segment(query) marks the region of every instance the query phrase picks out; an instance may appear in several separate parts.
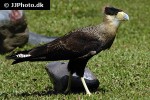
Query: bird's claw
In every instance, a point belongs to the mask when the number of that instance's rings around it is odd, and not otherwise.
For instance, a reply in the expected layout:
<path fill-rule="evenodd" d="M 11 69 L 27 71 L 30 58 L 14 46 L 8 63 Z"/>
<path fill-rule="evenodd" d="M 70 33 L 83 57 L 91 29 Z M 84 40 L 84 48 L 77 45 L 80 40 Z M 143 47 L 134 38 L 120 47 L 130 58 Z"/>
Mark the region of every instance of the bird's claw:
<path fill-rule="evenodd" d="M 67 89 L 66 89 L 64 92 L 64 94 L 67 94 L 71 91 Z"/>
<path fill-rule="evenodd" d="M 91 93 L 87 93 L 88 96 L 91 96 Z"/>

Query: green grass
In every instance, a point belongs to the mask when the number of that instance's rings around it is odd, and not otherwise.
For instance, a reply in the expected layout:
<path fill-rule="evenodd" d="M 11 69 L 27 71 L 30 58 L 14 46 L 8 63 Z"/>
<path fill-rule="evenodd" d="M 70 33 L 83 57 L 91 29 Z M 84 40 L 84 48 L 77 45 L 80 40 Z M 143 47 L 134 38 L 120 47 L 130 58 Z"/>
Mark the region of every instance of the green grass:
<path fill-rule="evenodd" d="M 88 62 L 88 66 L 97 77 L 100 81 L 100 85 L 97 91 L 92 93 L 93 95 L 90 97 L 83 93 L 75 94 L 72 93 L 67 95 L 53 93 L 53 86 L 45 70 L 45 65 L 49 62 L 26 62 L 11 66 L 11 60 L 6 60 L 4 55 L 0 55 L 0 99 L 6 99 L 19 100 L 23 99 L 32 100 L 44 100 L 48 99 L 51 100 L 56 99 L 63 100 L 87 100 L 85 99 L 93 100 L 97 100 L 101 99 L 105 100 L 109 99 L 116 100 L 150 100 L 150 17 L 149 19 L 150 10 L 149 6 L 150 2 L 149 0 L 128 0 L 124 1 L 118 0 L 51 0 L 51 10 L 47 11 L 25 11 L 27 16 L 28 26 L 31 31 L 35 32 L 49 36 L 61 36 L 72 30 L 77 28 L 86 26 L 99 24 L 102 20 L 102 8 L 106 5 L 112 5 L 120 8 L 127 12 L 130 18 L 130 21 L 123 23 L 120 27 L 117 36 L 113 45 L 111 49 L 107 51 L 102 52 L 94 57 Z M 23 49 L 30 48 L 34 46 L 26 45 Z"/>

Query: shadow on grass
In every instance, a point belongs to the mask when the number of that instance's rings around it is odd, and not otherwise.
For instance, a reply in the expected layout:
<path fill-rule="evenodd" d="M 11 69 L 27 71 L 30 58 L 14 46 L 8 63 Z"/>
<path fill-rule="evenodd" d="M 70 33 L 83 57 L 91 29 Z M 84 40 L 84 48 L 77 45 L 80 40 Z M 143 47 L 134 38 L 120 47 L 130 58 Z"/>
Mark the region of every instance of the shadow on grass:
<path fill-rule="evenodd" d="M 50 95 L 54 95 L 59 94 L 53 90 L 52 89 L 51 87 L 47 87 L 42 91 L 28 92 L 28 91 L 16 94 L 13 95 L 18 96 L 20 96 L 24 97 L 29 96 L 41 96 Z"/>
<path fill-rule="evenodd" d="M 30 92 L 32 93 L 26 92 L 25 92 L 15 95 L 18 96 L 24 96 L 22 97 L 31 96 L 39 96 L 52 95 L 53 94 L 54 95 L 58 94 L 56 92 L 52 91 L 37 91 L 35 92 Z"/>
<path fill-rule="evenodd" d="M 9 98 L 10 95 L 13 96 L 25 97 L 30 96 L 40 96 L 53 95 L 62 94 L 66 95 L 73 94 L 80 94 L 81 93 L 86 94 L 85 90 L 77 90 L 79 91 L 76 90 L 72 91 L 67 94 L 65 94 L 62 92 L 55 92 L 53 89 L 52 91 L 50 87 L 48 87 L 46 88 L 42 91 L 28 92 L 16 93 L 18 94 L 14 93 L 15 94 L 7 93 L 2 93 L 0 96 L 4 97 L 5 99 Z M 90 90 L 92 93 L 97 94 L 101 93 L 104 94 L 109 91 L 104 88 L 99 88 L 97 89 Z"/>
<path fill-rule="evenodd" d="M 16 95 L 14 96 L 24 96 L 22 97 L 31 96 L 39 96 L 52 95 L 62 94 L 67 95 L 67 94 L 62 93 L 64 92 L 57 92 L 53 90 L 49 90 L 48 88 L 42 91 L 30 92 L 32 93 L 28 92 L 24 92 Z M 104 94 L 109 91 L 103 88 L 100 88 L 98 89 L 89 90 L 93 93 L 98 92 L 99 93 L 100 91 L 103 95 Z M 85 90 L 77 90 L 79 91 L 75 90 L 70 92 L 69 91 L 68 95 L 71 94 L 80 94 L 81 93 L 86 94 Z"/>

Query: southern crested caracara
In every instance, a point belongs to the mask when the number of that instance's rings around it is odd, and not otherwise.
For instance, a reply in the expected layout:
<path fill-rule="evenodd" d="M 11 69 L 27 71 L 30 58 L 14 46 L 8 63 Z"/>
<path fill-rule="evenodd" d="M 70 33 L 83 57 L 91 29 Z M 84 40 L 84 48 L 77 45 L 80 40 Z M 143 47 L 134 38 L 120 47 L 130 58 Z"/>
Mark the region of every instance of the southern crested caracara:
<path fill-rule="evenodd" d="M 83 28 L 82 28 L 69 32 L 69 34 L 63 36 L 51 42 L 41 46 L 25 51 L 21 51 L 14 54 L 12 54 L 6 57 L 8 59 L 12 59 L 16 60 L 11 64 L 14 64 L 26 61 L 48 61 L 65 60 L 69 60 L 68 66 L 68 70 L 70 73 L 68 82 L 68 86 L 65 92 L 66 93 L 70 90 L 71 82 L 71 77 L 73 73 L 75 73 L 80 77 L 87 94 L 91 94 L 87 86 L 83 77 L 85 67 L 89 59 L 103 50 L 109 49 L 111 46 L 115 38 L 117 30 L 121 21 L 125 21 L 130 19 L 129 18 L 128 15 L 121 10 L 113 7 L 105 7 L 104 14 L 103 22 L 100 24 L 95 26 L 91 26 Z"/>

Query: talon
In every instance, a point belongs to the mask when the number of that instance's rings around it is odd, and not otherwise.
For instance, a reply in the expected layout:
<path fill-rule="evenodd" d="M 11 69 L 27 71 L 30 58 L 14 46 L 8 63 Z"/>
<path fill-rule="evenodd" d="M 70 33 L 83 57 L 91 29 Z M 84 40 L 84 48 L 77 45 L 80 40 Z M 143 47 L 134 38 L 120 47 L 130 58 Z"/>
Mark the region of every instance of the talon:
<path fill-rule="evenodd" d="M 87 93 L 88 96 L 91 96 L 91 93 Z"/>
<path fill-rule="evenodd" d="M 67 94 L 71 91 L 67 89 L 66 89 L 64 92 L 64 94 Z"/>

